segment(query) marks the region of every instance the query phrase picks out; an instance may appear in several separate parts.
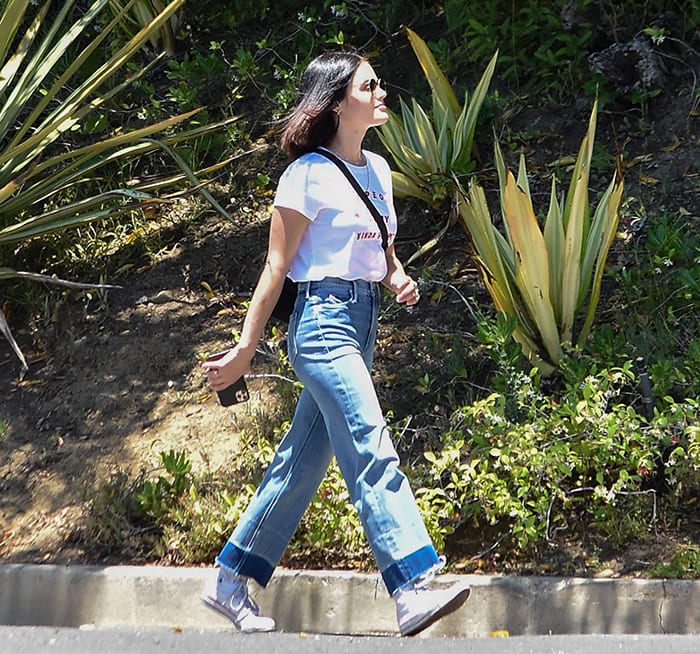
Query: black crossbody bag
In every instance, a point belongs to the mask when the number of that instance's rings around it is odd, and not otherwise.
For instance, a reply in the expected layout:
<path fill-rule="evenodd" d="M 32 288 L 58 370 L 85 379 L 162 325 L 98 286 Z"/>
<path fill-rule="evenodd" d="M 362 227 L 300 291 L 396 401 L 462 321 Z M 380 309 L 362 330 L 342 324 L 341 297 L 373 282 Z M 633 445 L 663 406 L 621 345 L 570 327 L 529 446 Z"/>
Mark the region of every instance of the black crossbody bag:
<path fill-rule="evenodd" d="M 328 150 L 317 148 L 312 151 L 323 156 L 335 164 L 345 176 L 366 205 L 375 221 L 381 233 L 383 250 L 388 248 L 388 234 L 386 224 L 375 206 L 340 158 Z M 282 322 L 288 322 L 294 307 L 298 291 L 298 283 L 286 277 L 278 302 L 272 312 L 273 317 Z"/>

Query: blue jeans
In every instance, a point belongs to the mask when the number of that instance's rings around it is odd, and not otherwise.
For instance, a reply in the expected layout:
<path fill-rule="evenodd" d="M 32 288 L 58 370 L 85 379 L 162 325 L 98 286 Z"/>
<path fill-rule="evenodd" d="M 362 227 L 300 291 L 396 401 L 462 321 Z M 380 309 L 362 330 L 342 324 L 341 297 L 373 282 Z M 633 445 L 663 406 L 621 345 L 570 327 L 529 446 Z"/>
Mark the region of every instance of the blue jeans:
<path fill-rule="evenodd" d="M 376 283 L 327 278 L 321 281 L 301 283 L 294 311 L 290 320 L 288 348 L 290 362 L 304 386 L 291 424 L 250 504 L 217 559 L 219 564 L 235 573 L 254 578 L 260 585 L 266 585 L 323 478 L 334 455 L 348 487 L 351 499 L 361 518 L 364 529 L 389 594 L 418 578 L 439 561 L 419 512 L 407 479 L 399 468 L 399 461 L 378 401 L 370 374 L 376 334 L 380 289 Z"/>

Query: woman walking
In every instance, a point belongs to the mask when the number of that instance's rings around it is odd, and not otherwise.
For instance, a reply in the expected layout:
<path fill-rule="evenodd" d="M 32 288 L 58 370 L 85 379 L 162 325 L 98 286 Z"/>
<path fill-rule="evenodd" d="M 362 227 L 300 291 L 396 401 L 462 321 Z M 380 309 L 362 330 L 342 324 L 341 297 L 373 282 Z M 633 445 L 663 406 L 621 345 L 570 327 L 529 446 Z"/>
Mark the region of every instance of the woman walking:
<path fill-rule="evenodd" d="M 365 58 L 350 52 L 332 52 L 315 58 L 302 75 L 298 105 L 287 120 L 280 144 L 292 160 L 279 181 L 271 221 L 267 259 L 244 322 L 239 343 L 224 358 L 204 364 L 211 387 L 220 392 L 247 372 L 266 324 L 281 293 L 286 276 L 300 284 L 289 326 L 288 347 L 289 361 L 304 386 L 292 422 L 248 508 L 216 560 L 218 569 L 202 601 L 227 617 L 242 631 L 270 631 L 276 627 L 273 619 L 261 616 L 246 587 L 249 577 L 265 587 L 324 476 L 332 457 L 336 457 L 387 589 L 395 601 L 400 634 L 414 635 L 465 602 L 470 590 L 462 583 L 433 590 L 426 584 L 445 565 L 434 549 L 395 451 L 370 377 L 379 305 L 381 283 L 395 293 L 397 302 L 413 306 L 419 299 L 418 285 L 405 271 L 393 248 L 397 224 L 388 165 L 382 157 L 361 148 L 367 130 L 387 121 L 384 85 Z M 364 202 L 332 160 L 339 157 L 384 219 L 385 228 L 380 229 Z"/>

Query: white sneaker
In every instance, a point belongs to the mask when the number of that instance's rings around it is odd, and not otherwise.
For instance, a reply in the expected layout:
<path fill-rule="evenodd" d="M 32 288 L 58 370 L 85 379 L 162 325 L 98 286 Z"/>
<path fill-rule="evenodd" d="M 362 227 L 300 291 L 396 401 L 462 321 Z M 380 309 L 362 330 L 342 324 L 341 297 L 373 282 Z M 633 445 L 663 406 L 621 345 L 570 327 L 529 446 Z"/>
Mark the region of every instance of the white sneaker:
<path fill-rule="evenodd" d="M 246 578 L 229 572 L 223 569 L 218 569 L 216 578 L 211 580 L 200 599 L 205 605 L 231 620 L 238 630 L 245 633 L 274 631 L 276 626 L 272 618 L 260 615 L 259 607 L 249 594 Z"/>
<path fill-rule="evenodd" d="M 458 582 L 446 588 L 427 588 L 426 584 L 431 581 L 437 571 L 444 567 L 444 560 L 434 568 L 418 580 L 398 590 L 394 595 L 396 606 L 399 629 L 402 636 L 410 636 L 415 635 L 443 617 L 457 610 L 469 598 L 470 590 L 465 582 Z"/>

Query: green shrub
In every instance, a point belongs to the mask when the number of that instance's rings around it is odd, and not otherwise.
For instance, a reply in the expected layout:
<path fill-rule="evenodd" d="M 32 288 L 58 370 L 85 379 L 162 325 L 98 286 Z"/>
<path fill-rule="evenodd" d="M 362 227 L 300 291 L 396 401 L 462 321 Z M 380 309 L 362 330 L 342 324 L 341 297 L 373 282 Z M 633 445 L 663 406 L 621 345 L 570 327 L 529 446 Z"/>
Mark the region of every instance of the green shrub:
<path fill-rule="evenodd" d="M 171 451 L 160 453 L 161 468 L 165 474 L 161 474 L 153 481 L 149 479 L 145 480 L 136 498 L 140 506 L 145 513 L 157 522 L 161 522 L 165 520 L 187 492 L 194 480 L 191 473 L 192 465 L 184 452 Z"/>
<path fill-rule="evenodd" d="M 697 397 L 700 393 L 700 322 L 697 317 L 700 304 L 700 232 L 686 216 L 661 215 L 647 218 L 641 211 L 641 217 L 633 219 L 632 226 L 638 225 L 636 234 L 631 228 L 626 239 L 637 238 L 637 246 L 628 250 L 616 275 L 618 287 L 607 301 L 609 314 L 629 352 L 629 356 L 640 355 L 647 361 L 655 398 L 661 409 L 666 396 L 680 400 L 686 397 Z"/>
<path fill-rule="evenodd" d="M 133 477 L 123 470 L 118 469 L 106 477 L 85 479 L 83 491 L 86 509 L 81 531 L 84 542 L 101 557 L 106 555 L 130 553 L 142 555 L 151 551 L 153 547 L 153 532 L 155 526 L 145 513 L 137 499 L 137 495 L 144 481 L 143 473 Z"/>
<path fill-rule="evenodd" d="M 469 532 L 485 523 L 510 536 L 511 552 L 530 552 L 555 540 L 555 535 L 580 520 L 618 546 L 630 538 L 644 538 L 651 533 L 657 510 L 657 497 L 663 491 L 674 497 L 679 506 L 700 489 L 700 464 L 696 401 L 674 405 L 674 410 L 649 424 L 625 399 L 635 379 L 631 360 L 614 368 L 600 368 L 589 358 L 572 353 L 562 367 L 561 387 L 555 392 L 544 392 L 536 374 L 518 376 L 519 386 L 509 385 L 510 397 L 497 391 L 454 412 L 451 430 L 443 435 L 442 448 L 425 453 L 426 464 L 413 470 L 418 500 L 435 542 L 442 543 L 461 526 Z M 588 374 L 582 376 L 580 368 L 588 368 Z"/>
<path fill-rule="evenodd" d="M 586 59 L 592 52 L 601 50 L 614 42 L 624 42 L 651 25 L 663 12 L 672 12 L 679 18 L 675 39 L 691 41 L 700 21 L 700 11 L 696 3 L 685 1 L 667 2 L 663 0 L 605 0 L 601 2 L 594 0 L 556 0 L 546 3 L 535 0 L 491 0 L 484 2 L 469 0 L 448 0 L 443 4 L 446 27 L 446 35 L 431 45 L 443 69 L 450 74 L 459 74 L 465 62 L 472 62 L 478 67 L 484 66 L 495 49 L 499 48 L 499 76 L 519 93 L 535 94 L 557 101 L 576 95 L 590 78 Z"/>
<path fill-rule="evenodd" d="M 517 178 L 506 166 L 500 147 L 495 146 L 495 157 L 499 180 L 502 227 L 491 216 L 484 189 L 473 180 L 468 193 L 458 186 L 459 214 L 472 242 L 484 283 L 497 309 L 516 318 L 513 336 L 521 345 L 526 357 L 546 375 L 554 372 L 566 343 L 584 344 L 596 315 L 607 256 L 616 234 L 624 185 L 619 164 L 607 189 L 601 197 L 595 210 L 591 209 L 589 184 L 598 102 L 594 102 L 587 131 L 582 140 L 566 196 L 559 199 L 555 178 L 552 182 L 548 208 L 542 227 L 533 207 L 524 157 L 521 153 Z"/>
<path fill-rule="evenodd" d="M 245 432 L 240 435 L 239 453 L 216 472 L 207 472 L 197 476 L 187 492 L 165 517 L 161 547 L 171 560 L 180 563 L 191 563 L 210 562 L 220 550 L 250 501 L 273 455 L 273 449 L 269 440 L 262 436 L 253 436 Z"/>
<path fill-rule="evenodd" d="M 447 25 L 447 39 L 458 44 L 459 61 L 465 60 L 484 65 L 495 49 L 499 49 L 500 78 L 514 83 L 519 92 L 545 92 L 554 97 L 566 96 L 578 84 L 578 77 L 585 68 L 585 59 L 593 33 L 590 25 L 586 25 L 579 33 L 566 33 L 561 26 L 560 10 L 562 2 L 544 4 L 535 0 L 515 3 L 495 0 L 483 3 L 448 0 L 445 4 L 445 14 Z"/>
<path fill-rule="evenodd" d="M 676 579 L 700 579 L 700 548 L 693 545 L 686 545 L 678 548 L 671 558 L 670 562 L 663 562 L 658 564 L 648 572 L 647 576 L 655 578 Z"/>

